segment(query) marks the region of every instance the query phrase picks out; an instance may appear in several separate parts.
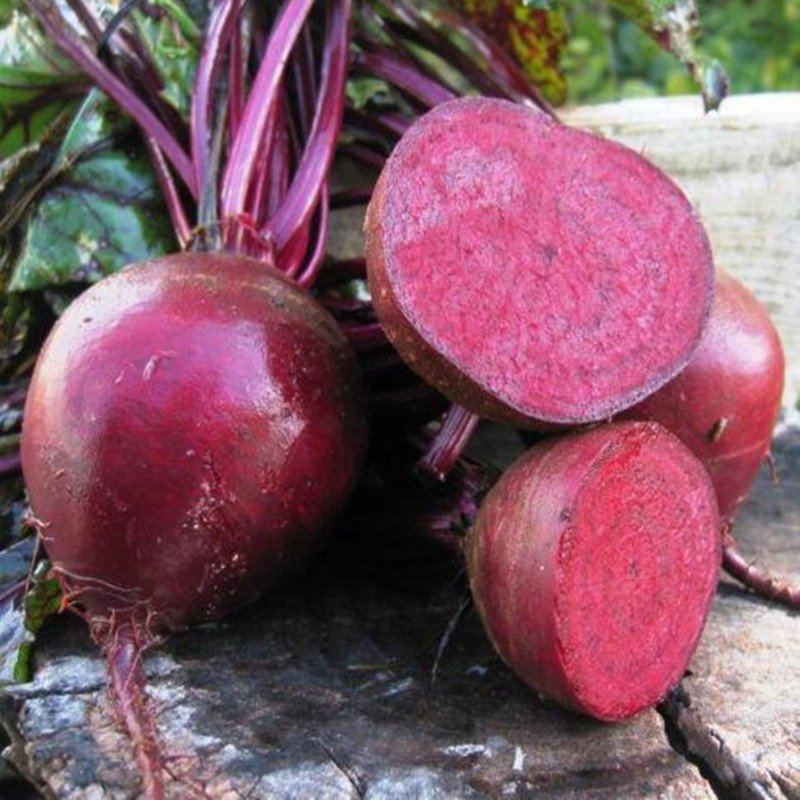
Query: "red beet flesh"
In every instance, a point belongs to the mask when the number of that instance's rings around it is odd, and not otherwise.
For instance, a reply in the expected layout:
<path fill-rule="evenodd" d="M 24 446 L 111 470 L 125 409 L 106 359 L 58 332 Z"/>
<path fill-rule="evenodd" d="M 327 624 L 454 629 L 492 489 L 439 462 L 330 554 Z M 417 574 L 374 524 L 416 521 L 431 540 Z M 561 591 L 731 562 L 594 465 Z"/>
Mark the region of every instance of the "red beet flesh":
<path fill-rule="evenodd" d="M 602 419 L 637 402 L 674 376 L 690 360 L 705 325 L 713 291 L 713 267 L 706 235 L 685 196 L 664 174 L 629 148 L 565 127 L 526 107 L 496 99 L 472 98 L 443 103 L 410 127 L 388 160 L 368 209 L 366 228 L 369 278 L 375 307 L 389 337 L 410 365 L 449 398 L 484 416 L 527 426 L 538 422 L 581 423 Z"/>
<path fill-rule="evenodd" d="M 177 628 L 193 620 L 218 617 L 256 598 L 313 551 L 353 485 L 364 448 L 365 433 L 354 358 L 335 322 L 317 303 L 272 270 L 244 257 L 185 253 L 134 266 L 99 283 L 76 300 L 58 322 L 40 355 L 27 399 L 22 446 L 23 469 L 34 514 L 45 526 L 44 541 L 49 556 L 90 618 L 107 619 L 112 611 L 164 627 Z"/>
<path fill-rule="evenodd" d="M 702 466 L 674 436 L 654 423 L 618 423 L 539 444 L 522 456 L 489 492 L 465 546 L 474 600 L 498 652 L 524 682 L 565 706 L 603 720 L 624 720 L 657 703 L 681 678 L 704 625 L 718 576 L 721 548 L 717 510 L 712 487 Z"/>
<path fill-rule="evenodd" d="M 723 273 L 719 273 L 714 304 L 707 329 L 691 362 L 675 379 L 623 415 L 630 419 L 650 419 L 662 424 L 680 438 L 704 464 L 713 481 L 722 518 L 732 521 L 755 481 L 760 465 L 768 454 L 774 425 L 779 412 L 784 380 L 784 358 L 780 340 L 766 310 L 740 282 Z"/>

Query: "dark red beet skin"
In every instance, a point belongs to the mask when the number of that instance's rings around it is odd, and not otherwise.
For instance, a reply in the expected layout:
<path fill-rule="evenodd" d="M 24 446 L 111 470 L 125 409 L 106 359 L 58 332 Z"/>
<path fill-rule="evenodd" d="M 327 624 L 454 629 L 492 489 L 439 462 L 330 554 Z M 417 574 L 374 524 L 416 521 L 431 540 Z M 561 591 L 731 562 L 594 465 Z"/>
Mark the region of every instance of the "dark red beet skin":
<path fill-rule="evenodd" d="M 656 423 L 617 423 L 538 444 L 521 457 L 489 492 L 465 545 L 474 600 L 498 652 L 524 682 L 567 707 L 603 720 L 624 720 L 657 703 L 681 678 L 704 625 L 716 585 L 721 557 L 720 533 L 714 493 L 705 470 L 680 441 Z"/>
<path fill-rule="evenodd" d="M 700 346 L 689 365 L 670 383 L 622 416 L 632 419 L 650 419 L 661 423 L 681 439 L 704 464 L 714 483 L 722 519 L 732 520 L 751 489 L 761 464 L 768 454 L 773 430 L 779 411 L 784 381 L 784 357 L 779 337 L 766 310 L 740 282 L 720 271 L 711 317 Z"/>
<path fill-rule="evenodd" d="M 713 291 L 713 268 L 708 240 L 690 204 L 671 180 L 639 155 L 622 146 L 564 126 L 529 108 L 497 99 L 469 98 L 441 104 L 410 127 L 388 160 L 372 198 L 366 221 L 368 271 L 374 305 L 386 332 L 408 364 L 452 400 L 483 416 L 522 425 L 583 423 L 603 419 L 637 402 L 673 377 L 691 358 L 706 322 Z"/>
<path fill-rule="evenodd" d="M 248 258 L 216 254 L 181 254 L 131 267 L 101 282 L 75 300 L 57 324 L 40 355 L 27 399 L 22 446 L 23 468 L 34 515 L 46 526 L 43 536 L 48 555 L 90 617 L 107 618 L 112 610 L 127 617 L 134 608 L 152 624 L 175 629 L 193 620 L 217 617 L 256 598 L 312 552 L 353 486 L 366 442 L 355 361 L 338 325 L 317 303 L 275 272 Z"/>

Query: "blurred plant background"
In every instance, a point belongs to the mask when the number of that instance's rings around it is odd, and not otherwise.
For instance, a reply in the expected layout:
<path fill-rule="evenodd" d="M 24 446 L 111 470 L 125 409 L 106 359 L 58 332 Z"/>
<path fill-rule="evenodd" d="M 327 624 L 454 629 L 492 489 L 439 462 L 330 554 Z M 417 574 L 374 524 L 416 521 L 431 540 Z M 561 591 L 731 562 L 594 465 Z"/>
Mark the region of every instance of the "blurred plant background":
<path fill-rule="evenodd" d="M 688 94 L 697 91 L 694 83 L 675 58 L 660 48 L 650 37 L 643 36 L 636 23 L 603 2 L 572 2 L 565 8 L 571 35 L 562 56 L 562 66 L 567 77 L 570 102 L 597 102 L 635 96 Z M 701 23 L 698 44 L 703 53 L 724 63 L 731 81 L 731 92 L 738 93 L 800 89 L 800 0 L 697 0 Z"/>

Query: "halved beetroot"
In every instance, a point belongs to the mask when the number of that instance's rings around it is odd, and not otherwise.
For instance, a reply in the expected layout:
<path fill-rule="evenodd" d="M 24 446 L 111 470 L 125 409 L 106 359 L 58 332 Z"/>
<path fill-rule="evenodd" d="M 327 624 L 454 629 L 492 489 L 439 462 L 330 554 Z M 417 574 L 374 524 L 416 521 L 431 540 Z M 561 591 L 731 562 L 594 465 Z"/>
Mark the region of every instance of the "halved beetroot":
<path fill-rule="evenodd" d="M 714 491 L 702 465 L 681 442 L 657 423 L 617 423 L 547 441 L 532 448 L 509 468 L 487 496 L 465 545 L 474 602 L 500 655 L 524 682 L 565 706 L 603 720 L 624 720 L 657 703 L 681 679 L 704 625 L 716 585 L 721 557 L 720 532 Z"/>
<path fill-rule="evenodd" d="M 538 423 L 577 424 L 603 419 L 637 402 L 667 382 L 690 360 L 704 328 L 713 293 L 713 268 L 708 239 L 689 202 L 674 183 L 649 162 L 628 148 L 562 125 L 526 107 L 496 99 L 468 98 L 441 104 L 410 127 L 387 162 L 369 206 L 366 225 L 369 278 L 375 306 L 387 334 L 408 364 L 449 398 L 486 417 L 535 428 Z"/>

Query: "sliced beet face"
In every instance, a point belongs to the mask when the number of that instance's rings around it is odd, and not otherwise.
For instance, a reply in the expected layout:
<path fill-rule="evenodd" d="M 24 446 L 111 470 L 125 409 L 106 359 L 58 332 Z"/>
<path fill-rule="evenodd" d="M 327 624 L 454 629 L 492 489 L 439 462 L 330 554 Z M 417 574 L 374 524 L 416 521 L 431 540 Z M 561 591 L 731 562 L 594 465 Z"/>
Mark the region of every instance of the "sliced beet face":
<path fill-rule="evenodd" d="M 201 618 L 215 618 L 256 598 L 315 550 L 355 481 L 365 446 L 365 425 L 354 356 L 333 318 L 304 292 L 258 262 L 234 255 L 183 254 L 133 266 L 99 283 L 75 300 L 58 322 L 41 353 L 27 398 L 22 445 L 23 469 L 34 514 L 45 526 L 43 537 L 47 553 L 91 618 L 137 608 L 161 625 L 173 628 Z"/>
<path fill-rule="evenodd" d="M 497 99 L 469 98 L 441 104 L 410 127 L 387 162 L 369 206 L 366 225 L 369 280 L 375 306 L 387 334 L 408 364 L 449 398 L 486 417 L 533 427 L 538 423 L 578 424 L 604 419 L 646 397 L 675 375 L 691 358 L 703 330 L 713 294 L 713 268 L 708 239 L 688 200 L 671 180 L 633 150 L 557 123 L 532 109 Z"/>
<path fill-rule="evenodd" d="M 721 517 L 729 521 L 733 519 L 752 488 L 762 463 L 768 454 L 773 430 L 779 411 L 784 382 L 784 355 L 778 334 L 764 306 L 736 279 L 720 271 L 710 319 L 699 348 L 689 364 L 676 378 L 622 416 L 629 419 L 650 419 L 664 425 L 682 440 L 702 462 L 711 476 L 717 495 Z"/>
<path fill-rule="evenodd" d="M 602 720 L 623 720 L 657 703 L 680 680 L 701 633 L 715 589 L 721 558 L 721 543 L 714 491 L 702 466 L 679 440 L 656 423 L 616 423 L 538 444 L 512 465 L 488 494 L 466 543 L 468 570 L 475 603 L 499 654 L 524 682 L 564 706 Z"/>

